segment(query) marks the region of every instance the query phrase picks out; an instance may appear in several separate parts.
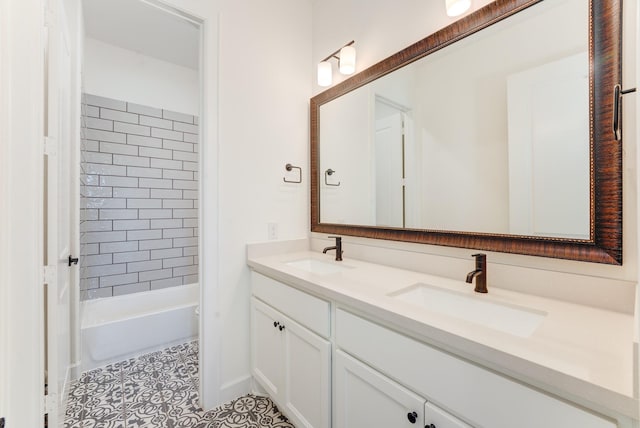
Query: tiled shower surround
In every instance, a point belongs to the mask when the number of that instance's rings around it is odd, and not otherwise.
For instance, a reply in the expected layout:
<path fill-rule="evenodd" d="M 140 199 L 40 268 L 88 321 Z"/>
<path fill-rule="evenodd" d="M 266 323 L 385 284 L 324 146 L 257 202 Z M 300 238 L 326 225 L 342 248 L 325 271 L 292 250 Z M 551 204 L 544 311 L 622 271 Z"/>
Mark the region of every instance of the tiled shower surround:
<path fill-rule="evenodd" d="M 198 118 L 194 116 L 113 99 L 84 94 L 82 123 L 81 202 L 81 292 L 83 300 L 125 294 L 198 282 Z"/>

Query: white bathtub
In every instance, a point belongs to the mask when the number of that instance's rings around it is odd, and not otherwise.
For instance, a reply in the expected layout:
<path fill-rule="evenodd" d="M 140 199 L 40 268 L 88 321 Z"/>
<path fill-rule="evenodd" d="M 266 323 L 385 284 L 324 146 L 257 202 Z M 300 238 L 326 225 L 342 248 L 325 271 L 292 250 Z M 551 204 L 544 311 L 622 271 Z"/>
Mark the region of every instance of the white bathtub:
<path fill-rule="evenodd" d="M 198 333 L 198 323 L 196 311 L 198 306 L 199 292 L 198 283 L 181 286 L 120 296 L 85 301 L 81 303 L 81 326 L 82 372 L 157 350 L 196 338 Z"/>

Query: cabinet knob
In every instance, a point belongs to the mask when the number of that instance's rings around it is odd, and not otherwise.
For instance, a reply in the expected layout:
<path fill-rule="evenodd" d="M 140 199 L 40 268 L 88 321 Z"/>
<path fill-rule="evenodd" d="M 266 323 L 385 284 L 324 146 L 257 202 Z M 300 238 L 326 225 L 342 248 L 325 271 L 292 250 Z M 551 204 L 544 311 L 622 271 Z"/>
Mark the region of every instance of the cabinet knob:
<path fill-rule="evenodd" d="M 418 416 L 416 412 L 411 412 L 407 414 L 407 416 L 408 420 L 412 423 L 415 423 L 417 419 L 417 415 Z"/>
<path fill-rule="evenodd" d="M 438 428 L 433 424 L 428 424 L 430 425 L 425 425 L 425 428 Z"/>
<path fill-rule="evenodd" d="M 278 327 L 279 323 L 280 322 L 274 321 L 273 324 L 274 327 Z"/>
<path fill-rule="evenodd" d="M 283 331 L 285 328 L 285 326 L 283 325 L 281 325 L 278 327 L 280 331 Z"/>

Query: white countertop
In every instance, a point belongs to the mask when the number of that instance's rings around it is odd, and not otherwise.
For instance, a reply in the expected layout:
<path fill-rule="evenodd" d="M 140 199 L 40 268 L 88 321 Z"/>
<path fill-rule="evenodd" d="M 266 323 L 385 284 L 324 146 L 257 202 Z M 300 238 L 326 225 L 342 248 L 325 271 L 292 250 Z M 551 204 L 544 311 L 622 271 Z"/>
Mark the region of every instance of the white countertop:
<path fill-rule="evenodd" d="M 634 341 L 633 316 L 491 287 L 491 277 L 488 271 L 488 294 L 475 293 L 472 286 L 463 282 L 396 268 L 350 259 L 339 262 L 333 262 L 334 255 L 307 251 L 299 251 L 266 256 L 249 257 L 248 264 L 253 270 L 360 313 L 402 332 L 487 367 L 562 397 L 585 404 L 591 403 L 635 419 L 640 419 L 640 402 L 634 392 Z M 468 321 L 431 311 L 415 304 L 397 299 L 388 295 L 416 283 L 426 283 L 466 294 L 475 299 L 483 299 L 499 303 L 520 306 L 548 314 L 530 337 L 520 337 Z M 287 265 L 286 262 L 311 258 L 352 268 L 335 273 L 316 274 Z"/>

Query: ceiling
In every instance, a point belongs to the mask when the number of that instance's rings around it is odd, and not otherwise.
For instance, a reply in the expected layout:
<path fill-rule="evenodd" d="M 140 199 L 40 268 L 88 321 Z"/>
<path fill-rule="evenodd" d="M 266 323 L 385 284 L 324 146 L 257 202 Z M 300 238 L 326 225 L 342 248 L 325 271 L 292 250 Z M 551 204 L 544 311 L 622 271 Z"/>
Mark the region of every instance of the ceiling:
<path fill-rule="evenodd" d="M 92 38 L 151 57 L 185 67 L 197 70 L 199 62 L 198 58 L 199 48 L 199 29 L 198 25 L 171 12 L 165 11 L 143 0 L 83 0 L 83 5 L 86 36 Z"/>

